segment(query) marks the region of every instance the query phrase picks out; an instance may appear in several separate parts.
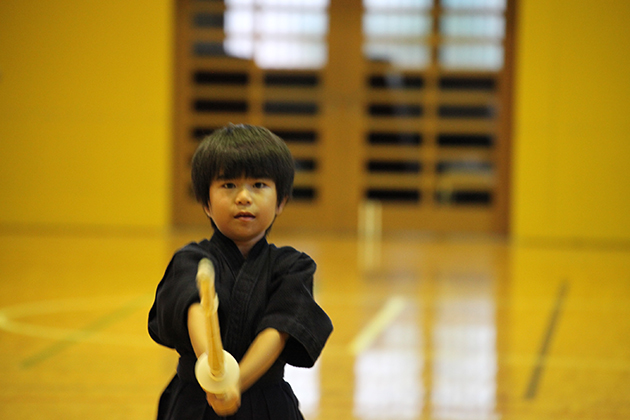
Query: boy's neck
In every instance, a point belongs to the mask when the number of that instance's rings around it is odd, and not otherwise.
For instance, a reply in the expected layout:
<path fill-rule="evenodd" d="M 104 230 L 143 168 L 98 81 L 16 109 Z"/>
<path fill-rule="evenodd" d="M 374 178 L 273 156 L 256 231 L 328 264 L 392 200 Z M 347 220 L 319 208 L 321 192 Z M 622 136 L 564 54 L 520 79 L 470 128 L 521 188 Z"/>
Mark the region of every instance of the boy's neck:
<path fill-rule="evenodd" d="M 264 234 L 261 236 L 257 237 L 253 240 L 242 243 L 236 242 L 238 241 L 233 241 L 245 259 L 247 259 L 250 253 L 253 248 L 264 236 Z"/>
<path fill-rule="evenodd" d="M 263 233 L 261 236 L 257 237 L 250 241 L 242 242 L 236 241 L 224 234 L 219 230 L 215 228 L 215 233 L 220 235 L 234 244 L 244 259 L 247 259 L 250 254 L 252 250 L 262 239 L 266 237 L 266 233 Z"/>

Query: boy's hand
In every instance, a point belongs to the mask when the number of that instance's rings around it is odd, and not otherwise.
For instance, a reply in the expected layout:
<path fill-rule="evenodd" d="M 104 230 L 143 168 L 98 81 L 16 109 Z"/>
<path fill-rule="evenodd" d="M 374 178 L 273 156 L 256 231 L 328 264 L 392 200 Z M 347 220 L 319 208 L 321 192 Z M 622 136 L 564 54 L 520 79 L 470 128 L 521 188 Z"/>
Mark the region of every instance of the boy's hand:
<path fill-rule="evenodd" d="M 234 414 L 239 409 L 241 402 L 241 395 L 239 390 L 236 386 L 227 390 L 224 394 L 218 395 L 210 393 L 206 393 L 208 402 L 218 416 L 228 416 Z"/>

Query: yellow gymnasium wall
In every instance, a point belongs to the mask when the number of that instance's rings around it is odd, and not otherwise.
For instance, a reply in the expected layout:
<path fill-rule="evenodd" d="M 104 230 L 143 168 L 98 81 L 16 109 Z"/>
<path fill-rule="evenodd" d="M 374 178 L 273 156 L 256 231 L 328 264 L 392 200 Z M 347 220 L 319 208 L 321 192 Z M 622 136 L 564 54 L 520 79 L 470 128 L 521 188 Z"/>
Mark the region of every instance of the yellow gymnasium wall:
<path fill-rule="evenodd" d="M 0 158 L 0 225 L 8 226 L 109 227 L 162 228 L 168 224 L 170 203 L 169 179 L 170 157 L 172 4 L 167 0 L 126 1 L 44 0 L 37 1 L 1 0 L 0 5 Z"/>
<path fill-rule="evenodd" d="M 513 143 L 512 213 L 511 222 L 513 237 L 525 239 L 625 241 L 630 238 L 630 91 L 630 2 L 615 0 L 519 0 L 518 5 L 517 50 Z"/>

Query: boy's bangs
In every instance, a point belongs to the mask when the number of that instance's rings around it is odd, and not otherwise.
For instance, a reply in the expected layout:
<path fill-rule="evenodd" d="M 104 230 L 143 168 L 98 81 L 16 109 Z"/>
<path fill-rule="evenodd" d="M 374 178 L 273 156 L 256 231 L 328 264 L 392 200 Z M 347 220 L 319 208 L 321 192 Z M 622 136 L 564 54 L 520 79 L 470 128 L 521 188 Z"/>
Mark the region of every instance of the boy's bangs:
<path fill-rule="evenodd" d="M 254 156 L 247 153 L 236 151 L 236 153 L 229 153 L 229 155 L 223 157 L 217 166 L 220 168 L 219 171 L 215 176 L 225 179 L 234 179 L 244 176 L 248 178 L 269 178 L 275 180 L 277 175 L 271 160 L 267 159 L 263 156 Z"/>

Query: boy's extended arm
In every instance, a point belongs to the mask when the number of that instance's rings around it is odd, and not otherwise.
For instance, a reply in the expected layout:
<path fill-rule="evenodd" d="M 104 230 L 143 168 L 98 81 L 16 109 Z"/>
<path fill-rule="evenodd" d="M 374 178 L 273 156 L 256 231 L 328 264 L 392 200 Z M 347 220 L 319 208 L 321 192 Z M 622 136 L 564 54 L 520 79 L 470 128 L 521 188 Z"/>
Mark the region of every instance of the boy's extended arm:
<path fill-rule="evenodd" d="M 273 364 L 282 352 L 289 335 L 272 328 L 267 328 L 258 334 L 250 346 L 239 364 L 240 368 L 240 390 L 243 392 L 255 383 Z"/>
<path fill-rule="evenodd" d="M 227 415 L 235 413 L 240 405 L 240 394 L 253 385 L 273 364 L 282 352 L 289 335 L 272 328 L 267 328 L 257 335 L 239 364 L 240 370 L 239 389 L 234 390 L 221 397 L 208 393 L 208 401 L 218 415 Z M 200 304 L 196 303 L 189 308 L 188 315 L 188 327 L 190 339 L 197 358 L 207 351 L 206 324 L 205 312 Z"/>
<path fill-rule="evenodd" d="M 196 357 L 198 358 L 204 353 L 208 351 L 207 345 L 208 345 L 206 330 L 206 317 L 205 312 L 200 303 L 195 303 L 190 306 L 188 312 L 188 332 Z"/>

